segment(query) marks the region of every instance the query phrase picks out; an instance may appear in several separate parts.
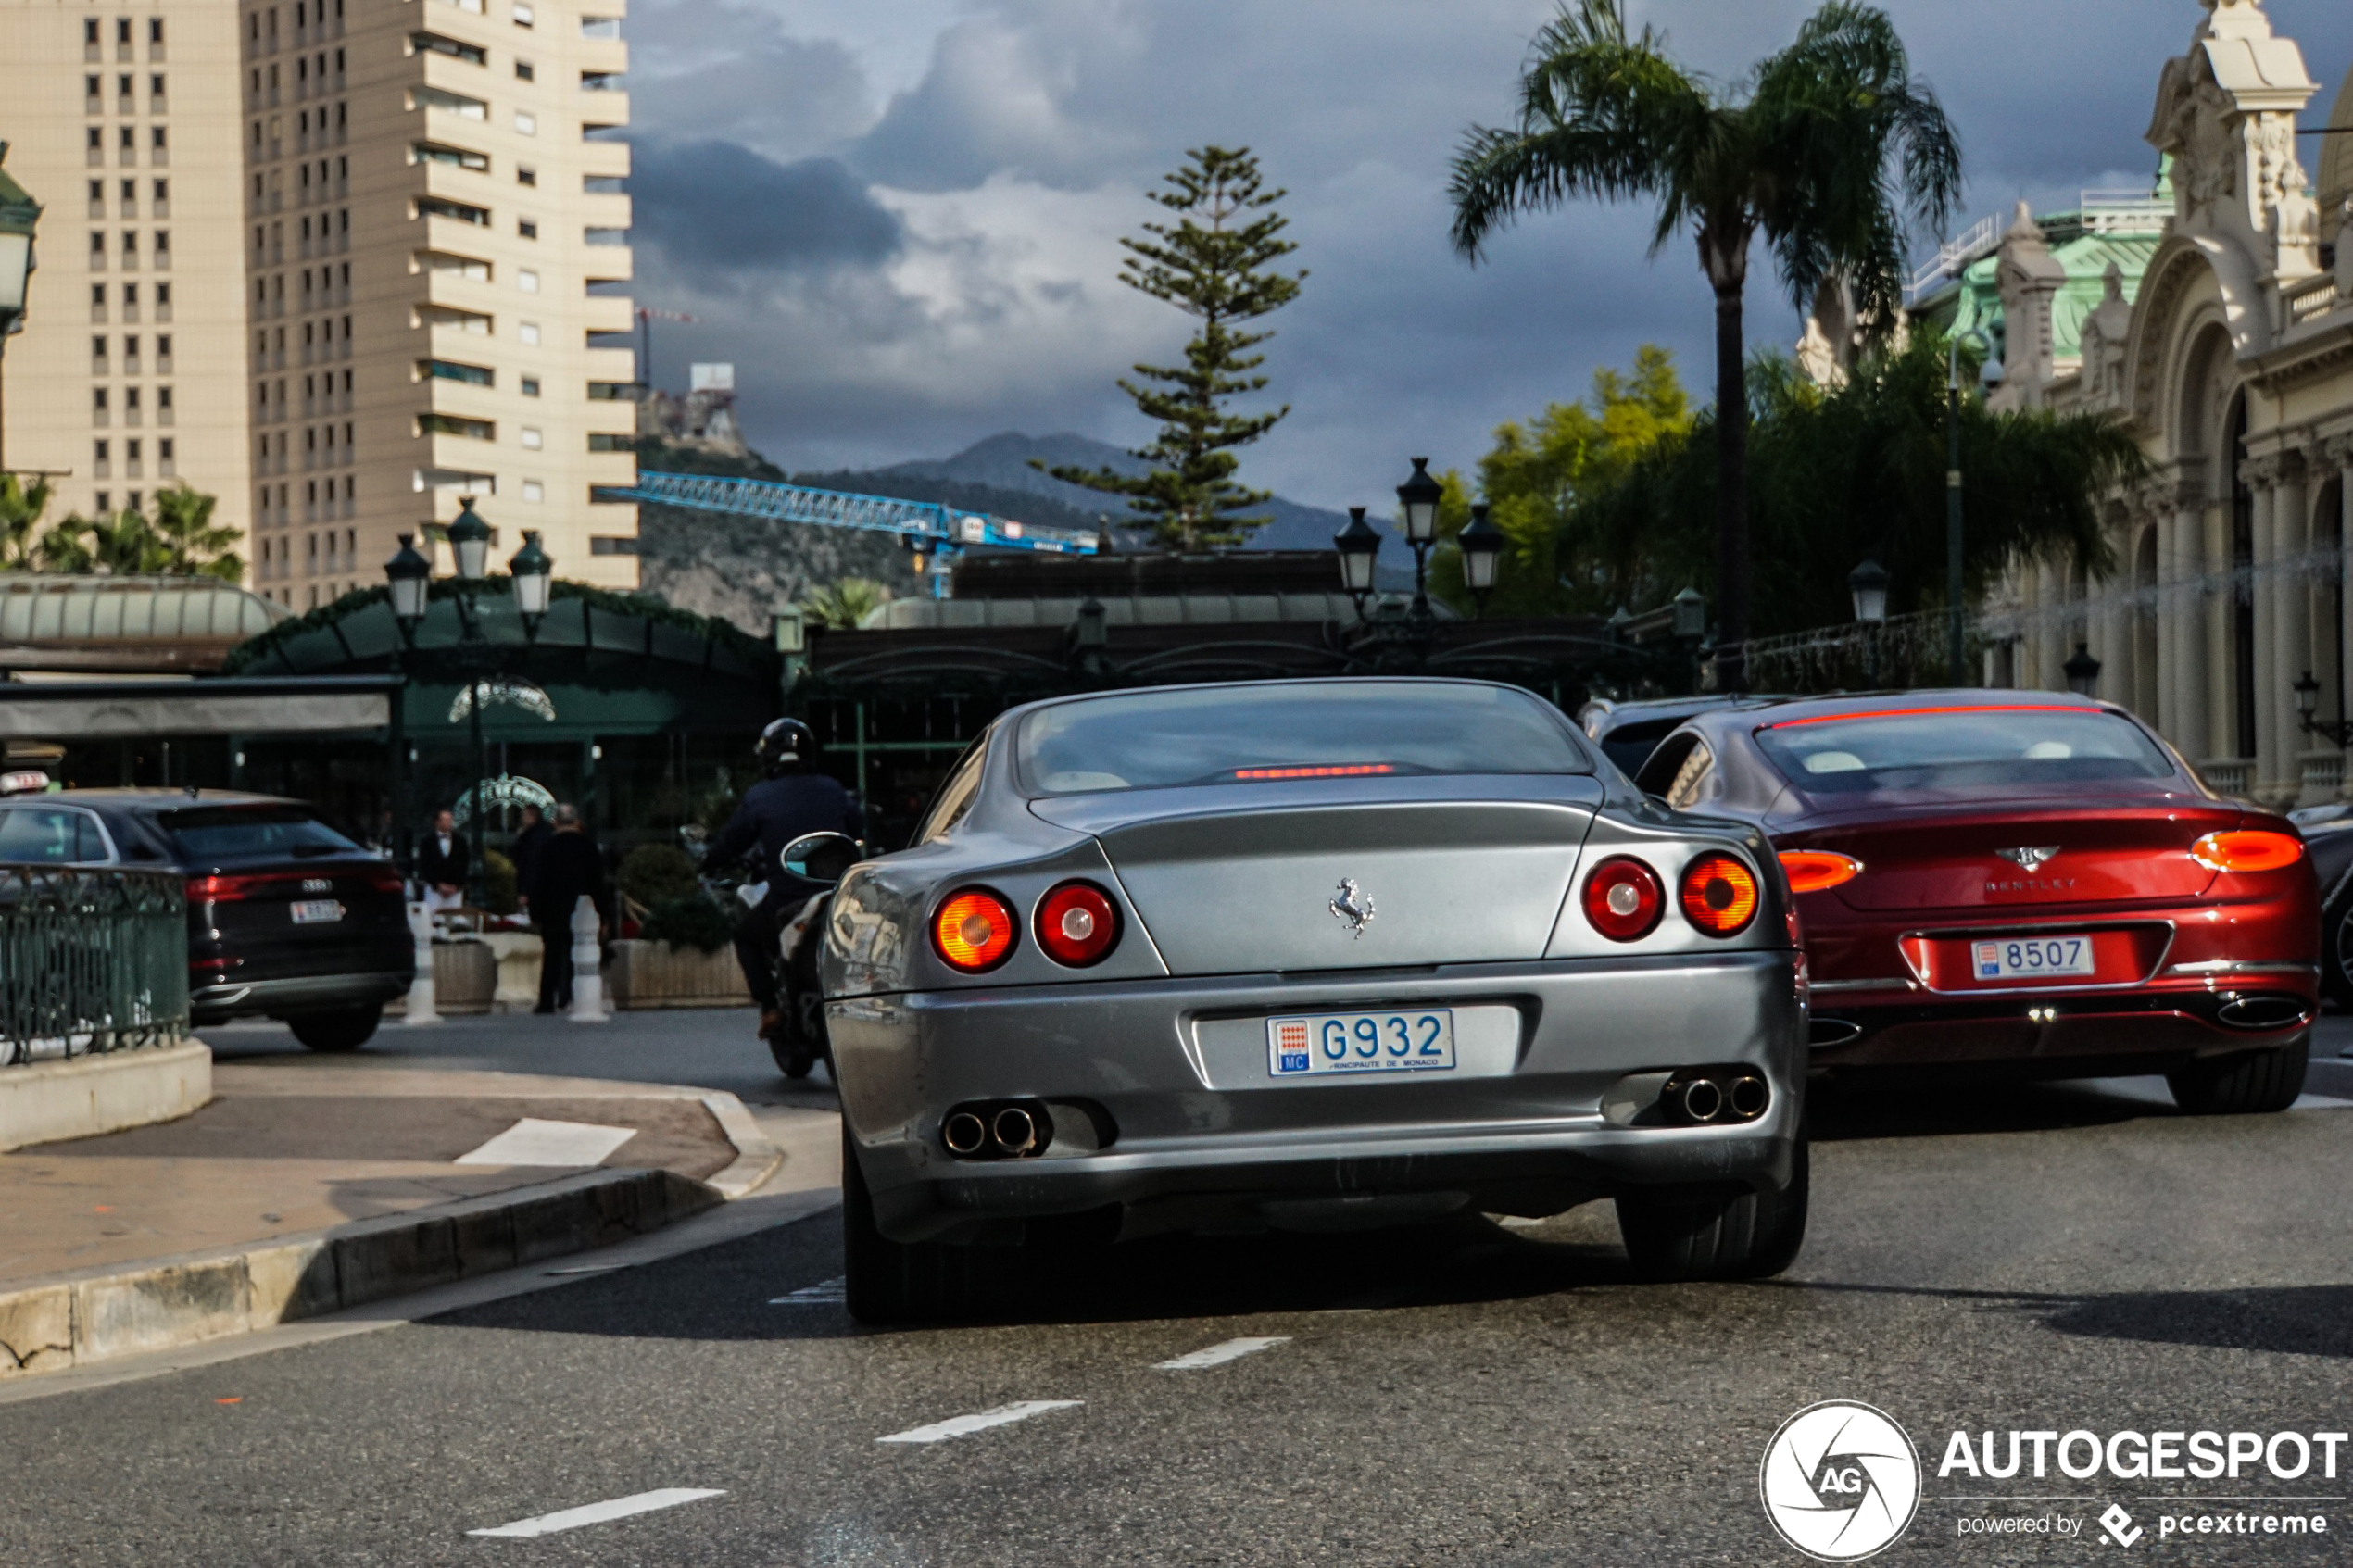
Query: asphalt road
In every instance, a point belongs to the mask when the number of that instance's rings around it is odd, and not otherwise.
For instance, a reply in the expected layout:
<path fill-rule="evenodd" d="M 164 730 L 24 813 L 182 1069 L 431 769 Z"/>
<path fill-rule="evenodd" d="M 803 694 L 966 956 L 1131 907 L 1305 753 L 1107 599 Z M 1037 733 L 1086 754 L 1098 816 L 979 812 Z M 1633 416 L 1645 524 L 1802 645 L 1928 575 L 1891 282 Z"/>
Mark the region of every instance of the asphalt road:
<path fill-rule="evenodd" d="M 11 1564 L 916 1564 L 1799 1563 L 1762 1516 L 1757 1465 L 1778 1424 L 1817 1399 L 1864 1399 L 1894 1416 L 1924 1452 L 1926 1500 L 1883 1562 L 2075 1562 L 2108 1551 L 2094 1519 L 2112 1501 L 2135 1515 L 2138 1549 L 2208 1563 L 2346 1561 L 2353 1481 L 2244 1475 L 2235 1483 L 1940 1479 L 1935 1467 L 1954 1429 L 2346 1431 L 2353 1341 L 2353 1232 L 2344 1223 L 2353 1110 L 2318 1103 L 2277 1117 L 2192 1121 L 2131 1085 L 1817 1097 L 1814 1229 L 1797 1266 L 1771 1284 L 1655 1287 L 1629 1281 L 1606 1205 L 1529 1228 L 1475 1221 L 1401 1236 L 1156 1244 L 1047 1264 L 1007 1323 L 892 1333 L 857 1331 L 824 1287 L 841 1273 L 837 1216 L 385 1332 L 0 1408 L 10 1507 L 0 1512 L 0 1562 Z M 2158 1538 L 2160 1512 L 2320 1513 L 2328 1536 Z M 716 1494 L 535 1537 L 467 1534 L 667 1489 Z M 1961 1519 L 2012 1514 L 2075 1521 L 2082 1537 L 1962 1537 Z M 1027 1401 L 1069 1403 L 932 1443 L 879 1440 Z M 1223 1345 L 1217 1364 L 1164 1370 L 1156 1363 Z M 2261 1499 L 2156 1504 L 2181 1494 Z"/>

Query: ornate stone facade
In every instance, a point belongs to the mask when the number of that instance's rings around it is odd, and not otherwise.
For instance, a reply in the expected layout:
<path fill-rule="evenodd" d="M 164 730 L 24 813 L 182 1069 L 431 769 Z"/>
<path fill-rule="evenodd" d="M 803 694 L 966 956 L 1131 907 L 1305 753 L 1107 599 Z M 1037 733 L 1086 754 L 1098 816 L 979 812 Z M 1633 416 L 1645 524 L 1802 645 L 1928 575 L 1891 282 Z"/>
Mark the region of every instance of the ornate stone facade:
<path fill-rule="evenodd" d="M 2337 798 L 2346 782 L 2345 752 L 2305 726 L 2296 688 L 2308 673 L 2317 684 L 2316 721 L 2346 719 L 2353 628 L 2345 612 L 2353 483 L 2353 234 L 2341 234 L 2353 169 L 2343 137 L 2331 137 L 2320 189 L 2298 160 L 2296 117 L 2318 91 L 2295 42 L 2276 35 L 2259 0 L 2199 0 L 2205 13 L 2185 53 L 2164 67 L 2146 139 L 2170 159 L 2174 214 L 2132 298 L 2119 275 L 2082 328 L 2080 357 L 2056 359 L 2039 352 L 2038 296 L 2047 291 L 2032 224 L 2015 225 L 2003 241 L 2001 268 L 2009 346 L 2005 403 L 2114 412 L 2140 436 L 2153 477 L 2110 501 L 2115 575 L 2087 584 L 2046 567 L 2015 573 L 2008 593 L 2018 640 L 1989 663 L 1988 678 L 2058 690 L 2073 645 L 2083 642 L 2101 661 L 2099 695 L 2132 705 L 2221 785 L 2280 804 Z M 2353 77 L 2347 77 L 2331 121 L 2353 128 Z"/>

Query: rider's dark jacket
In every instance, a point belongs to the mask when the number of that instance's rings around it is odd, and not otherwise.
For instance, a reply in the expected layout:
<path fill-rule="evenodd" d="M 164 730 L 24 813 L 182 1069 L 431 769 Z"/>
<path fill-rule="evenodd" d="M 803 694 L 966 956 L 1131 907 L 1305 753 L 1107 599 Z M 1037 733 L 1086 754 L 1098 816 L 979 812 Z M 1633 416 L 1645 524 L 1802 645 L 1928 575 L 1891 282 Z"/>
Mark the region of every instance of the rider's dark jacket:
<path fill-rule="evenodd" d="M 734 815 L 709 847 L 702 867 L 705 875 L 715 874 L 731 869 L 757 845 L 757 873 L 769 886 L 761 909 L 772 912 L 788 904 L 797 907 L 825 885 L 785 872 L 779 859 L 780 851 L 794 839 L 816 832 L 839 832 L 856 839 L 863 834 L 862 812 L 856 799 L 837 781 L 825 774 L 793 771 L 753 784 Z"/>

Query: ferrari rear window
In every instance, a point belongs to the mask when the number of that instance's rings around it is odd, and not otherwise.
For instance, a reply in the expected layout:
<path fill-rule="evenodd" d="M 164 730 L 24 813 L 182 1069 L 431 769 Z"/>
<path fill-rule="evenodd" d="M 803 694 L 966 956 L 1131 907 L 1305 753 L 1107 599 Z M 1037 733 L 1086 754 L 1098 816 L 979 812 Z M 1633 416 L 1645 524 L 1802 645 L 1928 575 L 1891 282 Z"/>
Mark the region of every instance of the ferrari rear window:
<path fill-rule="evenodd" d="M 1019 772 L 1027 794 L 1049 796 L 1209 784 L 1408 775 L 1592 772 L 1592 764 L 1560 713 L 1526 693 L 1504 687 L 1429 682 L 1334 681 L 1124 693 L 1048 707 L 1022 720 L 1015 746 Z"/>
<path fill-rule="evenodd" d="M 1789 783 L 1808 795 L 1856 795 L 1881 792 L 1982 791 L 1989 787 L 2100 781 L 2161 779 L 2174 775 L 2169 759 L 2139 727 L 2119 716 L 2095 709 L 1990 705 L 1985 708 L 1898 710 L 1765 726 L 1755 733 L 1760 746 Z"/>

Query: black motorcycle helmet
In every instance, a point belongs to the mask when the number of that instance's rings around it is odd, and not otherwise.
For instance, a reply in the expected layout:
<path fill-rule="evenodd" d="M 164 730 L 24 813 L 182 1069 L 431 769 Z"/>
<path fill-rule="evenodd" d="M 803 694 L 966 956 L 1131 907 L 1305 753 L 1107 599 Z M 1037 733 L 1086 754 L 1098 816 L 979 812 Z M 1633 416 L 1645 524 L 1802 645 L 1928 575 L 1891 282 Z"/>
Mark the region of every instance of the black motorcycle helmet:
<path fill-rule="evenodd" d="M 817 751 L 816 738 L 809 726 L 798 719 L 781 718 L 764 728 L 755 746 L 755 759 L 766 775 L 773 776 L 805 764 Z"/>

